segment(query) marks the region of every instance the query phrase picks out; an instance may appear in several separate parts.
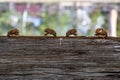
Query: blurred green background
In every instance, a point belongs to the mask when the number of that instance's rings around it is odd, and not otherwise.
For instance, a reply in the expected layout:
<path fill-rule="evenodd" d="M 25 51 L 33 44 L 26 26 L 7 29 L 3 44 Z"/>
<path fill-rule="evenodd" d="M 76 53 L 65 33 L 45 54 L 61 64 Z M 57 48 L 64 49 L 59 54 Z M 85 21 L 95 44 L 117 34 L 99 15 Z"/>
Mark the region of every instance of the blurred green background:
<path fill-rule="evenodd" d="M 118 2 L 114 3 L 105 1 L 101 2 L 92 2 L 76 1 L 72 0 L 74 1 L 64 2 L 53 2 L 55 1 L 47 2 L 48 1 L 44 2 L 29 2 L 25 1 L 21 2 L 1 2 L 0 5 L 0 35 L 2 36 L 6 35 L 8 31 L 14 28 L 18 28 L 20 32 L 20 35 L 31 36 L 43 36 L 44 34 L 44 29 L 50 27 L 48 28 L 54 29 L 57 33 L 58 36 L 64 36 L 67 30 L 73 28 L 77 29 L 78 33 L 78 35 L 86 36 L 90 36 L 94 35 L 94 32 L 96 28 L 101 27 L 105 28 L 109 34 L 110 36 L 111 30 L 111 25 L 113 21 L 111 21 L 111 11 L 114 10 L 117 14 L 117 16 L 116 21 L 117 19 L 116 26 L 116 35 L 119 36 L 120 36 L 120 3 Z"/>

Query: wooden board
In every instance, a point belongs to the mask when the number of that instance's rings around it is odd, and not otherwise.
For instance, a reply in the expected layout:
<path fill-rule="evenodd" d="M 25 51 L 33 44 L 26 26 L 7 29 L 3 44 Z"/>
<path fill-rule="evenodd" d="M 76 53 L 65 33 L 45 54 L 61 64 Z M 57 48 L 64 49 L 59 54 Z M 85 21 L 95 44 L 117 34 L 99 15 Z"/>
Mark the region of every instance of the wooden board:
<path fill-rule="evenodd" d="M 118 38 L 110 37 L 106 39 L 102 39 L 91 37 L 77 37 L 73 38 L 59 37 L 56 38 L 52 37 L 30 37 L 22 36 L 17 38 L 11 37 L 13 38 L 8 38 L 4 36 L 0 37 L 0 80 L 120 80 L 120 38 Z"/>

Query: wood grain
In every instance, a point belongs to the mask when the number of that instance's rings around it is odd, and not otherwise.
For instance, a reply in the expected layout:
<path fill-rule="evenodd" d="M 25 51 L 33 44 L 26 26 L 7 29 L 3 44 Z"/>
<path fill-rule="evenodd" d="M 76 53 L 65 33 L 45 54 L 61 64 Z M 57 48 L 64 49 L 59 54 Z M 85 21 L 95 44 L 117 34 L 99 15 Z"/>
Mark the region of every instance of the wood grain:
<path fill-rule="evenodd" d="M 110 37 L 106 39 L 102 39 L 91 37 L 77 37 L 73 38 L 59 37 L 56 38 L 52 37 L 29 37 L 23 36 L 16 38 L 12 37 L 10 38 L 4 37 L 6 36 L 1 36 L 0 39 L 0 80 L 120 80 L 120 38 L 118 38 Z"/>

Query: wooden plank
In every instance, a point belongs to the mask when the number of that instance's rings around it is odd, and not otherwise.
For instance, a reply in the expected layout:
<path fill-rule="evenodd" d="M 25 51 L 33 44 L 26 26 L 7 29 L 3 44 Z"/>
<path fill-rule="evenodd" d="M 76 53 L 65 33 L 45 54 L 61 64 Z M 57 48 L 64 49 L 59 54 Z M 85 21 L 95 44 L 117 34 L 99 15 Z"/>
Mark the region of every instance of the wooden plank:
<path fill-rule="evenodd" d="M 0 80 L 119 80 L 120 78 L 120 38 L 118 37 L 109 37 L 106 39 L 102 39 L 94 37 L 75 37 L 73 38 L 59 37 L 53 38 L 55 37 L 43 37 L 35 36 L 37 37 L 27 36 L 21 36 L 17 38 L 12 37 L 10 38 L 4 37 L 6 36 L 1 36 L 0 39 Z"/>

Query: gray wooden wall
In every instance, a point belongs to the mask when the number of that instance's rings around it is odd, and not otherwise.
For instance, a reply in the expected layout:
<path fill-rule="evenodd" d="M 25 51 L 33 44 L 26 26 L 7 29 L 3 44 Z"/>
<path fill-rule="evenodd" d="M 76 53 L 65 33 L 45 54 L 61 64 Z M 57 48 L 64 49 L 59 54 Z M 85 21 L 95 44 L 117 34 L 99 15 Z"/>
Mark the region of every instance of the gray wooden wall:
<path fill-rule="evenodd" d="M 96 39 L 98 38 L 65 38 L 63 37 L 55 38 L 49 37 L 51 38 L 43 37 L 24 37 L 14 38 L 0 37 L 0 80 L 120 80 L 120 38 Z"/>

